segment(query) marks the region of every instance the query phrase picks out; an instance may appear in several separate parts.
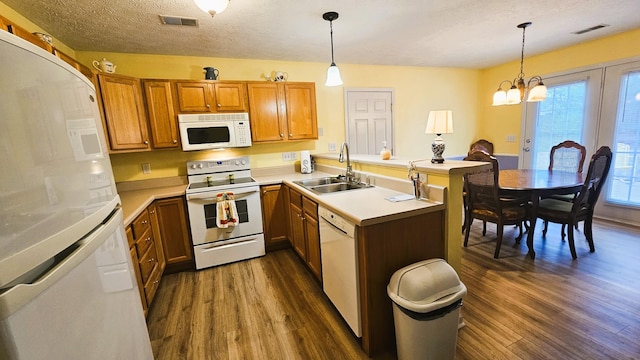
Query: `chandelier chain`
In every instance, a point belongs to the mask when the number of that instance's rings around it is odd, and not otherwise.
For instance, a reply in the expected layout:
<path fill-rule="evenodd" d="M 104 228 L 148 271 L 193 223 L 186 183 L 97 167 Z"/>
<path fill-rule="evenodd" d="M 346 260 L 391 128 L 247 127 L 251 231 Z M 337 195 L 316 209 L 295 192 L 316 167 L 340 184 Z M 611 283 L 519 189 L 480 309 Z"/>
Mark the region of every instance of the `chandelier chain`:
<path fill-rule="evenodd" d="M 520 69 L 519 79 L 524 79 L 523 65 L 524 57 L 525 40 L 525 36 L 526 26 L 523 26 L 522 29 L 523 29 L 522 40 L 521 56 Z"/>

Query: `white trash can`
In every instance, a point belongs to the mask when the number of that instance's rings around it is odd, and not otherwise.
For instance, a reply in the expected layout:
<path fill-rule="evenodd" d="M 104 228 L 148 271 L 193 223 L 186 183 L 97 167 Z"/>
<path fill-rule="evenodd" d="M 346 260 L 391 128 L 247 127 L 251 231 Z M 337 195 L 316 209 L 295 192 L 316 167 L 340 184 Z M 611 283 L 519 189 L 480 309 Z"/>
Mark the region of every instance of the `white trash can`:
<path fill-rule="evenodd" d="M 455 270 L 443 259 L 430 259 L 407 266 L 395 272 L 391 278 L 386 291 L 393 302 L 393 308 L 398 360 L 454 359 L 455 355 L 460 308 L 462 304 L 462 298 L 467 292 L 465 285 L 461 282 Z"/>

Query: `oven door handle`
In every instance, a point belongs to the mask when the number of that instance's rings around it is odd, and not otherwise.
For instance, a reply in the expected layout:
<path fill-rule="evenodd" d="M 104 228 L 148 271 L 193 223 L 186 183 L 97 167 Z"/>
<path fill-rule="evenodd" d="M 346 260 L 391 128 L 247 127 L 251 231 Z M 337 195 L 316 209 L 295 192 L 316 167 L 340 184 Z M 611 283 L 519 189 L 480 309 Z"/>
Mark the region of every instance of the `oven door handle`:
<path fill-rule="evenodd" d="M 202 200 L 217 200 L 215 194 L 225 191 L 217 191 L 215 192 L 208 192 L 192 194 L 187 194 L 186 197 L 187 200 L 193 200 L 197 199 Z M 259 187 L 247 187 L 249 188 L 236 189 L 233 191 L 226 191 L 227 192 L 233 192 L 234 195 L 244 195 L 259 192 Z"/>

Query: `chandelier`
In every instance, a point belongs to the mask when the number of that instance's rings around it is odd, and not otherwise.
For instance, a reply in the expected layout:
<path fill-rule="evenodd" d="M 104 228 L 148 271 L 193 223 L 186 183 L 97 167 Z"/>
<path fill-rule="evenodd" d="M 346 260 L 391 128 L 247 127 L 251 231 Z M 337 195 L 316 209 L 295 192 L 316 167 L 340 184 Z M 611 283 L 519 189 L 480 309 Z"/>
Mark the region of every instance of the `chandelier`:
<path fill-rule="evenodd" d="M 520 67 L 520 72 L 517 77 L 513 81 L 505 80 L 501 82 L 493 97 L 493 106 L 519 104 L 524 98 L 526 90 L 528 92 L 527 102 L 538 102 L 546 99 L 547 89 L 539 75 L 534 76 L 525 83 L 523 68 L 525 39 L 525 29 L 533 23 L 529 22 L 524 22 L 516 26 L 522 29 L 522 45 Z M 502 88 L 504 84 L 509 84 L 510 86 L 509 90 L 507 91 Z"/>

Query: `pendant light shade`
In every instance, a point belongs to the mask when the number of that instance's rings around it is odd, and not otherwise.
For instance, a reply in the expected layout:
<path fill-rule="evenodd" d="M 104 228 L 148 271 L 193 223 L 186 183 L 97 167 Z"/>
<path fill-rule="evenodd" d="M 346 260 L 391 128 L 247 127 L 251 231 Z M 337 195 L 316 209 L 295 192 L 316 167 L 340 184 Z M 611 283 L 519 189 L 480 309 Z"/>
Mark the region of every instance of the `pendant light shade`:
<path fill-rule="evenodd" d="M 222 13 L 227 7 L 229 3 L 229 0 L 193 0 L 196 5 L 203 11 L 210 14 L 212 17 L 217 14 Z"/>
<path fill-rule="evenodd" d="M 340 73 L 339 69 L 336 65 L 334 61 L 333 36 L 332 21 L 337 19 L 339 15 L 337 12 L 327 12 L 323 14 L 323 19 L 330 22 L 331 49 L 331 64 L 327 71 L 327 76 L 325 86 L 339 86 L 343 84 Z"/>
<path fill-rule="evenodd" d="M 493 97 L 493 106 L 520 104 L 523 99 L 524 101 L 525 92 L 529 91 L 527 99 L 528 102 L 535 102 L 544 101 L 546 98 L 547 88 L 543 83 L 541 77 L 537 75 L 533 77 L 525 84 L 523 68 L 525 39 L 525 29 L 533 23 L 527 22 L 517 25 L 517 27 L 522 29 L 522 44 L 520 68 L 520 72 L 513 82 L 506 80 L 501 82 Z M 503 89 L 502 86 L 506 83 L 512 85 L 508 91 Z M 534 83 L 532 87 L 532 82 Z"/>

